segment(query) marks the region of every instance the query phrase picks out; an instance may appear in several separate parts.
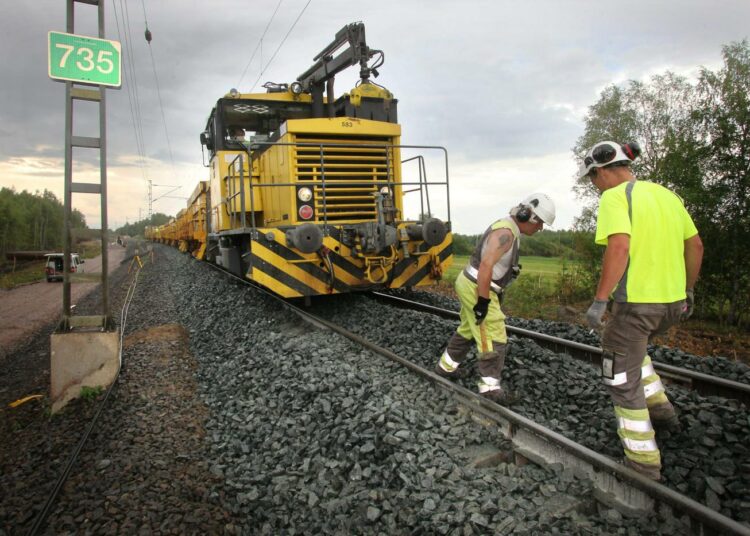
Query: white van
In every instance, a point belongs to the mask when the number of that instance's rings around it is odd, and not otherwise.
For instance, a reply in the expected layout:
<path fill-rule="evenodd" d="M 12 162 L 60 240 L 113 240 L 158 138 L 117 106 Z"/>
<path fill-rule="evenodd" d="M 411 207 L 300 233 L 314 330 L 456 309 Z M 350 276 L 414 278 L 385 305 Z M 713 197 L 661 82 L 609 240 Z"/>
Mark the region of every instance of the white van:
<path fill-rule="evenodd" d="M 54 253 L 45 255 L 47 259 L 45 271 L 47 281 L 50 282 L 56 280 L 63 281 L 63 269 L 64 253 Z M 85 261 L 80 258 L 79 254 L 75 253 L 71 253 L 70 273 L 84 272 L 83 265 Z"/>

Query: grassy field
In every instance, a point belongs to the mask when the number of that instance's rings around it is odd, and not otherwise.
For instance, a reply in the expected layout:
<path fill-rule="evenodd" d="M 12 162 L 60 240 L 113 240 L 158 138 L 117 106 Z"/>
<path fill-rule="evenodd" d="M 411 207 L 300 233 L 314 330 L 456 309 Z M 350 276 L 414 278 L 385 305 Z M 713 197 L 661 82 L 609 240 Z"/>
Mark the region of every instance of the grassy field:
<path fill-rule="evenodd" d="M 10 289 L 23 284 L 40 281 L 45 278 L 45 261 L 42 260 L 26 264 L 23 268 L 0 275 L 0 288 L 6 289 Z"/>
<path fill-rule="evenodd" d="M 560 280 L 564 265 L 570 268 L 574 261 L 565 261 L 559 257 L 521 256 L 519 262 L 522 267 L 521 275 L 507 291 L 503 305 L 503 311 L 510 315 L 531 318 L 555 318 L 560 304 Z M 456 278 L 469 260 L 469 256 L 454 256 L 454 262 L 444 275 L 441 285 L 452 288 Z"/>
<path fill-rule="evenodd" d="M 563 263 L 562 258 L 554 257 L 520 256 L 520 262 L 522 269 L 522 273 L 524 277 L 533 277 L 537 280 L 547 282 L 547 280 L 552 283 L 562 271 Z M 460 271 L 465 267 L 469 260 L 469 256 L 464 256 L 454 255 L 454 260 L 452 265 L 444 276 L 445 281 L 453 284 Z"/>

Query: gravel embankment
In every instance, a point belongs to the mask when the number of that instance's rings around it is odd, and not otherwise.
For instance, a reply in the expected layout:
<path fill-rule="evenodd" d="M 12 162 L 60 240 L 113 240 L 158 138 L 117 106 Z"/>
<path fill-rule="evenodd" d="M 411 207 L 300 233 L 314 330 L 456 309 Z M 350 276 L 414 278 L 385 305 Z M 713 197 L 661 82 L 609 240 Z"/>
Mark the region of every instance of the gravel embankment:
<path fill-rule="evenodd" d="M 735 401 L 716 397 L 702 397 L 693 392 L 671 386 L 666 389 L 681 417 L 683 430 L 677 434 L 662 433 L 657 437 L 663 458 L 663 483 L 734 519 L 750 524 L 750 440 L 750 415 L 746 406 Z M 609 397 L 600 381 L 598 369 L 563 354 L 555 354 L 528 340 L 511 337 L 503 383 L 523 397 L 512 409 L 597 451 L 619 460 L 622 456 Z M 330 319 L 403 356 L 407 356 L 426 367 L 433 366 L 458 323 L 427 314 L 394 308 L 363 296 L 352 295 L 340 298 L 339 304 L 330 300 L 317 309 Z M 476 378 L 471 377 L 461 381 L 467 388 L 473 388 Z M 469 366 L 475 365 L 475 352 L 471 352 Z M 439 297 L 430 304 L 446 299 Z"/>
<path fill-rule="evenodd" d="M 661 511 L 645 518 L 629 519 L 594 502 L 589 484 L 560 469 L 508 463 L 508 443 L 492 427 L 477 421 L 446 394 L 406 370 L 334 334 L 312 327 L 255 290 L 230 282 L 206 266 L 170 248 L 157 248 L 154 265 L 145 266 L 129 316 L 121 377 L 46 526 L 46 533 L 407 534 L 685 534 L 688 527 Z M 744 408 L 724 408 L 721 401 L 697 399 L 690 393 L 676 393 L 688 432 L 664 441 L 668 483 L 694 493 L 703 482 L 703 496 L 715 497 L 723 511 L 739 519 L 747 485 L 748 418 Z M 593 447 L 619 454 L 610 405 L 592 370 L 526 342 L 513 340 L 506 378 L 525 398 L 515 409 Z M 6 457 L 0 486 L 17 494 L 0 505 L 0 534 L 24 533 L 70 451 L 54 443 L 64 434 L 80 436 L 87 414 L 72 407 L 43 428 L 27 431 L 23 457 Z M 361 295 L 315 300 L 315 310 L 399 354 L 431 367 L 456 323 L 384 306 Z M 704 441 L 687 444 L 688 436 L 700 432 Z M 487 467 L 484 462 L 494 457 L 498 465 Z"/>
<path fill-rule="evenodd" d="M 0 390 L 4 404 L 0 410 L 0 495 L 0 535 L 24 534 L 30 529 L 38 512 L 42 507 L 96 409 L 96 402 L 88 398 L 72 401 L 62 412 L 50 417 L 48 403 L 50 352 L 50 337 L 57 325 L 56 314 L 47 326 L 18 347 L 3 360 L 0 378 Z M 112 315 L 118 323 L 123 300 L 128 286 L 127 263 L 110 273 L 110 302 Z M 101 292 L 96 290 L 77 303 L 76 315 L 101 314 Z M 44 398 L 29 401 L 15 408 L 11 408 L 5 404 L 30 395 L 38 395 Z"/>
<path fill-rule="evenodd" d="M 710 356 L 698 356 L 684 352 L 679 349 L 662 346 L 649 345 L 648 351 L 653 360 L 675 366 L 682 367 L 723 378 L 744 383 L 750 384 L 750 368 L 747 364 L 724 357 Z M 529 330 L 543 333 L 592 346 L 600 346 L 600 339 L 599 334 L 579 325 L 560 322 L 510 317 L 506 320 L 509 325 Z M 461 308 L 457 300 L 426 291 L 393 291 L 393 294 L 409 299 L 434 306 L 457 311 Z"/>
<path fill-rule="evenodd" d="M 427 533 L 450 534 L 511 533 L 612 534 L 632 525 L 641 533 L 680 533 L 686 529 L 673 519 L 624 520 L 616 511 L 603 509 L 600 516 L 592 502 L 590 489 L 567 472 L 503 463 L 493 468 L 473 468 L 471 462 L 482 449 L 506 448 L 506 443 L 493 428 L 479 425 L 447 396 L 405 370 L 336 336 L 308 325 L 253 290 L 225 280 L 203 265 L 171 251 L 163 252 L 169 263 L 145 288 L 174 297 L 179 322 L 190 332 L 190 349 L 198 361 L 198 391 L 208 410 L 206 440 L 211 462 L 209 470 L 219 481 L 206 496 L 232 515 L 227 531 L 267 534 L 402 534 Z M 392 326 L 394 311 L 365 311 L 345 300 L 329 300 L 330 307 L 355 320 L 366 333 L 374 319 Z M 405 355 L 413 354 L 415 326 L 404 323 L 391 335 L 408 343 Z"/>

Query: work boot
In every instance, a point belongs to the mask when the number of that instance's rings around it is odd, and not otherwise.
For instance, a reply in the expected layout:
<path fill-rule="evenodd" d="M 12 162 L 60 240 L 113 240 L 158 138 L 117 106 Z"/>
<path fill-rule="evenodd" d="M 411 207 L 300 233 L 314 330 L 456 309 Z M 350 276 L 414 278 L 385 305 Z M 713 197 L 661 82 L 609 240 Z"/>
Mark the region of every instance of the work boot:
<path fill-rule="evenodd" d="M 674 414 L 666 419 L 651 419 L 652 424 L 657 431 L 667 431 L 671 433 L 679 433 L 682 428 L 679 420 L 676 414 Z"/>
<path fill-rule="evenodd" d="M 481 393 L 482 396 L 487 399 L 498 404 L 506 406 L 511 405 L 518 401 L 519 397 L 515 393 L 506 391 L 501 388 L 488 391 Z"/>
<path fill-rule="evenodd" d="M 623 464 L 627 467 L 634 470 L 640 474 L 652 480 L 657 481 L 661 480 L 660 470 L 660 466 L 649 465 L 636 462 L 626 457 L 623 461 Z"/>
<path fill-rule="evenodd" d="M 469 373 L 468 366 L 460 367 L 452 372 L 448 372 L 443 369 L 439 363 L 434 366 L 434 371 L 437 375 L 450 380 L 453 381 L 467 377 L 468 373 Z"/>

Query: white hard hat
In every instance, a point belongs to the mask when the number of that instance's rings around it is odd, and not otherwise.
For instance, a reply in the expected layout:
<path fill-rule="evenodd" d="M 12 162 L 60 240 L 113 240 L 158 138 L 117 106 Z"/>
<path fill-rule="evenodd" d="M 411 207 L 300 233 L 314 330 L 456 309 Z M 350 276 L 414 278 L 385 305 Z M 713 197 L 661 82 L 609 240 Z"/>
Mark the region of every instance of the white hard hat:
<path fill-rule="evenodd" d="M 636 159 L 641 153 L 641 148 L 637 142 L 632 142 L 624 144 L 620 144 L 612 141 L 603 141 L 596 144 L 587 152 L 581 165 L 578 171 L 579 178 L 583 178 L 594 168 L 598 168 L 621 162 L 625 162 L 629 163 Z"/>
<path fill-rule="evenodd" d="M 554 203 L 550 197 L 543 193 L 534 193 L 525 198 L 521 203 L 522 206 L 528 207 L 535 216 L 545 224 L 549 226 L 553 224 L 556 216 L 556 211 Z"/>

